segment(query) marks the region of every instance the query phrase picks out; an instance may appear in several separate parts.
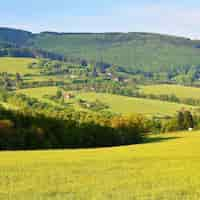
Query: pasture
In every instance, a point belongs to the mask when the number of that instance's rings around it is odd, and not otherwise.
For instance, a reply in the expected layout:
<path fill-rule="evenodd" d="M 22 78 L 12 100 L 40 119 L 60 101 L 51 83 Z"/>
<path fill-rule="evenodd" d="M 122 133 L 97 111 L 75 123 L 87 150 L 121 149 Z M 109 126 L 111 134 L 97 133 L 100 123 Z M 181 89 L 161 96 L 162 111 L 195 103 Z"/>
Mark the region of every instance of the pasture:
<path fill-rule="evenodd" d="M 86 100 L 93 101 L 97 99 L 109 105 L 111 109 L 111 111 L 118 113 L 127 114 L 138 113 L 136 114 L 155 115 L 162 115 L 160 116 L 166 115 L 170 115 L 174 114 L 179 110 L 184 107 L 186 107 L 190 109 L 192 109 L 192 107 L 191 106 L 187 106 L 182 104 L 172 103 L 156 100 L 152 100 L 139 98 L 127 97 L 117 95 L 98 93 L 78 93 L 78 98 L 84 99 Z"/>
<path fill-rule="evenodd" d="M 161 199 L 170 200 L 174 199 L 179 200 L 200 200 L 200 194 L 199 190 L 200 184 L 200 176 L 199 172 L 200 166 L 200 150 L 199 146 L 200 140 L 200 132 L 184 133 L 178 133 L 154 136 L 149 137 L 149 143 L 122 147 L 82 150 L 37 151 L 17 152 L 0 152 L 0 199 L 17 200 L 61 200 L 66 199 L 77 200 L 94 199 L 98 200 L 107 199 L 120 200 L 124 199 L 129 200 L 152 200 Z"/>
<path fill-rule="evenodd" d="M 80 108 L 77 103 L 78 99 L 80 99 L 88 101 L 92 101 L 99 100 L 102 102 L 107 104 L 110 108 L 109 110 L 116 113 L 129 114 L 134 114 L 134 113 L 147 115 L 150 116 L 154 115 L 161 116 L 172 115 L 176 113 L 178 111 L 183 108 L 187 108 L 191 110 L 193 109 L 193 107 L 187 105 L 175 103 L 161 101 L 157 100 L 153 100 L 137 98 L 128 97 L 116 95 L 102 93 L 84 92 L 74 92 L 75 96 L 75 98 L 68 101 L 77 109 L 81 109 Z M 54 87 L 42 87 L 38 88 L 35 88 L 20 90 L 17 92 L 25 94 L 29 96 L 37 98 L 41 100 L 44 95 L 55 95 L 58 88 Z"/>
<path fill-rule="evenodd" d="M 22 89 L 17 91 L 17 93 L 21 93 L 31 97 L 36 98 L 40 100 L 42 100 L 42 97 L 45 95 L 55 95 L 58 89 L 58 87 L 38 87 L 38 88 Z"/>
<path fill-rule="evenodd" d="M 37 70 L 31 69 L 28 68 L 28 65 L 34 62 L 36 62 L 36 59 L 26 58 L 19 58 L 5 57 L 1 57 L 0 60 L 0 72 L 6 72 L 12 74 L 20 73 L 21 74 L 37 74 Z"/>
<path fill-rule="evenodd" d="M 144 93 L 146 94 L 163 95 L 175 95 L 180 98 L 187 98 L 200 99 L 200 88 L 190 87 L 183 86 L 179 85 L 173 85 L 164 84 L 160 85 L 156 85 L 142 86 L 140 90 Z"/>

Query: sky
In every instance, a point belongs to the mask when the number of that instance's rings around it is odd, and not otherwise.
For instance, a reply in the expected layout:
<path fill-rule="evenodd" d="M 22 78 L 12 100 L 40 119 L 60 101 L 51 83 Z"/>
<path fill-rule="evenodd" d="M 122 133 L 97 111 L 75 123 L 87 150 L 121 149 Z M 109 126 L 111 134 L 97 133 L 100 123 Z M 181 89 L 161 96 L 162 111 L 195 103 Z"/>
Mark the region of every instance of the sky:
<path fill-rule="evenodd" d="M 35 33 L 45 31 L 68 32 L 148 32 L 161 33 L 173 35 L 184 36 L 196 39 L 200 38 L 200 0 L 119 0 L 0 0 L 0 27 L 6 27 L 22 29 L 31 31 Z"/>

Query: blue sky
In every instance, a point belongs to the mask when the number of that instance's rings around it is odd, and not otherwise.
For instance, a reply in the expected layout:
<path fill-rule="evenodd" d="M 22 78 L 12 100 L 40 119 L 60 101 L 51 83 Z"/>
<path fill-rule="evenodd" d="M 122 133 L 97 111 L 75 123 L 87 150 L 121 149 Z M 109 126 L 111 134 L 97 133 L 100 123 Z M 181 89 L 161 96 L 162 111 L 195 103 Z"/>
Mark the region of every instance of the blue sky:
<path fill-rule="evenodd" d="M 138 1 L 130 0 L 1 0 L 0 7 L 0 27 L 10 27 L 24 29 L 36 32 L 47 31 L 70 32 L 113 32 L 117 31 L 124 32 L 156 32 L 169 34 L 186 36 L 194 38 L 200 38 L 200 28 L 199 24 L 200 20 L 200 0 L 142 0 Z"/>

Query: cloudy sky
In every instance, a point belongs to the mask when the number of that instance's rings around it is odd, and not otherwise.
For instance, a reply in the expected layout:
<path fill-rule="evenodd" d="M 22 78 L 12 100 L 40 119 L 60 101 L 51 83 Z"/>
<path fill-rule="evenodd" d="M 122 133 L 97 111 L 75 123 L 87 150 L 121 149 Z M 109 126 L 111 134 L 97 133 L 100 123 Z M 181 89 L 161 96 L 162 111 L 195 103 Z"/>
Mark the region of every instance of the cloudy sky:
<path fill-rule="evenodd" d="M 195 38 L 200 38 L 200 0 L 142 0 L 138 1 L 130 0 L 0 0 L 0 27 L 10 27 L 24 29 L 36 32 L 47 31 L 70 32 L 148 32 L 165 33 L 167 34 L 185 36 Z"/>

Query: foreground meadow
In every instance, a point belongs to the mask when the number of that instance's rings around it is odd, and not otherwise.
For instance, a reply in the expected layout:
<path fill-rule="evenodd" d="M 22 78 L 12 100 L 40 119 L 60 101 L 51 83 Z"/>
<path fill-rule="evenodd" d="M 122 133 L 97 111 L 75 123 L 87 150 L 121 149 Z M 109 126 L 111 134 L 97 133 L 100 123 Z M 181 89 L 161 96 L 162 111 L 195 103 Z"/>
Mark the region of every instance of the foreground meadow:
<path fill-rule="evenodd" d="M 127 200 L 151 200 L 162 199 L 169 200 L 173 199 L 188 200 L 196 200 L 200 199 L 200 175 L 199 171 L 200 167 L 200 150 L 199 146 L 200 140 L 200 132 L 192 133 L 178 133 L 169 135 L 157 136 L 149 138 L 149 143 L 124 147 L 83 150 L 74 150 L 15 152 L 0 152 L 0 199 L 19 200 L 55 200 L 72 199 L 76 200 L 95 199 L 100 200 L 104 199 Z"/>

